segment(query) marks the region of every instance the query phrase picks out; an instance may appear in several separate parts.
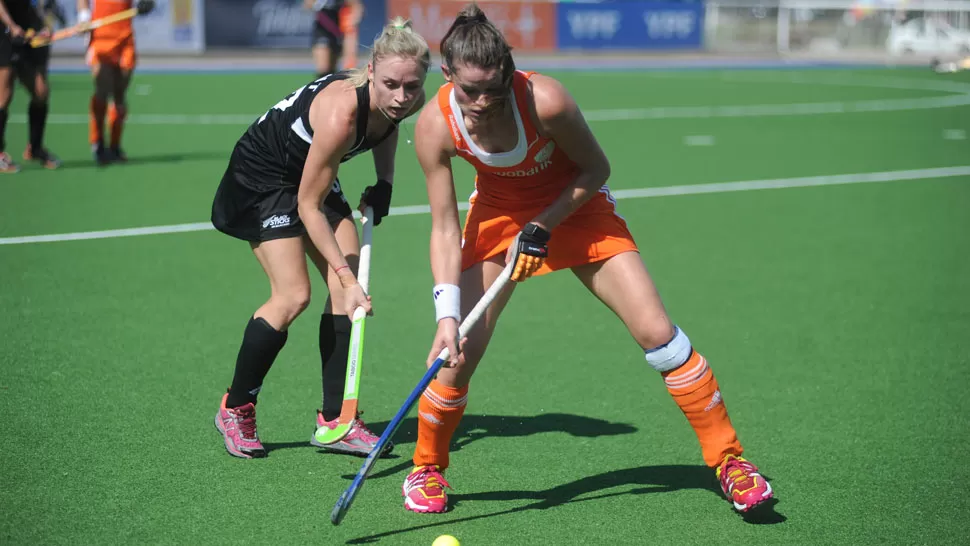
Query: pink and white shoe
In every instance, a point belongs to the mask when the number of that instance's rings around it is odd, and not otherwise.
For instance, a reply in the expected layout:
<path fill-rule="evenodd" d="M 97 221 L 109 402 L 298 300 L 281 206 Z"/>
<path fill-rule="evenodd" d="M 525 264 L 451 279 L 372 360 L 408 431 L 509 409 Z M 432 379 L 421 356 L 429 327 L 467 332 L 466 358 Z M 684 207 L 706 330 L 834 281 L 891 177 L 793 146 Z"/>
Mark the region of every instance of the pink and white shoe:
<path fill-rule="evenodd" d="M 733 504 L 737 511 L 744 513 L 772 498 L 773 491 L 770 485 L 759 472 L 757 467 L 742 457 L 728 454 L 716 470 L 716 474 L 725 495 Z"/>
<path fill-rule="evenodd" d="M 333 444 L 323 444 L 316 439 L 316 428 L 311 436 L 310 444 L 331 452 L 363 456 L 367 456 L 377 444 L 380 438 L 368 429 L 359 416 L 354 420 L 348 433 L 342 440 Z M 319 410 L 317 410 L 316 427 L 333 429 L 337 427 L 337 419 L 326 421 Z M 393 443 L 389 441 L 381 455 L 388 455 L 393 449 Z"/>
<path fill-rule="evenodd" d="M 20 167 L 13 161 L 9 154 L 5 152 L 0 152 L 0 173 L 16 173 L 20 171 Z"/>
<path fill-rule="evenodd" d="M 266 457 L 266 452 L 257 435 L 256 422 L 256 413 L 254 404 L 250 403 L 234 408 L 226 408 L 228 393 L 223 396 L 220 407 L 215 417 L 215 425 L 224 438 L 226 450 L 233 456 L 248 459 Z"/>
<path fill-rule="evenodd" d="M 416 467 L 411 471 L 405 480 L 402 489 L 402 493 L 404 497 L 404 507 L 410 511 L 420 513 L 441 513 L 446 511 L 448 507 L 447 495 L 445 488 L 451 488 L 437 465 L 426 465 Z"/>

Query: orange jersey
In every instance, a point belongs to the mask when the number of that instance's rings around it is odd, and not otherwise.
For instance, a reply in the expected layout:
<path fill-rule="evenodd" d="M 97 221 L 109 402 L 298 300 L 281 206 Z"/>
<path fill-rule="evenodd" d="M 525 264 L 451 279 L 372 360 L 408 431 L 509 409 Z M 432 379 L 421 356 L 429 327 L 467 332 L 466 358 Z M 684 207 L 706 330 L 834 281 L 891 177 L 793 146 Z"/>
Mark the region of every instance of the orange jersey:
<path fill-rule="evenodd" d="M 119 42 L 133 35 L 132 19 L 113 23 L 94 30 L 91 34 L 91 40 L 95 41 L 106 40 L 104 41 Z M 92 0 L 91 11 L 92 20 L 103 18 L 133 8 L 133 0 Z"/>
<path fill-rule="evenodd" d="M 476 168 L 476 190 L 470 199 L 471 206 L 466 216 L 462 245 L 462 269 L 466 270 L 476 264 L 503 255 L 525 224 L 531 221 L 558 197 L 578 176 L 580 169 L 551 139 L 541 136 L 532 122 L 528 81 L 532 74 L 517 71 L 513 78 L 514 115 L 519 135 L 517 147 L 509 152 L 487 153 L 477 147 L 468 135 L 458 104 L 453 99 L 453 84 L 445 84 L 439 91 L 437 101 L 446 119 L 459 156 Z M 625 252 L 638 252 L 637 247 L 623 219 L 615 211 L 615 201 L 605 184 L 599 192 L 553 230 L 547 259 L 536 275 L 601 261 Z"/>
<path fill-rule="evenodd" d="M 579 172 L 578 167 L 551 139 L 541 136 L 533 123 L 529 101 L 528 79 L 535 73 L 516 71 L 513 77 L 514 116 L 518 127 L 519 136 L 516 148 L 508 152 L 488 153 L 478 148 L 467 133 L 459 107 L 453 96 L 453 84 L 449 83 L 441 87 L 436 98 L 450 129 L 458 155 L 476 168 L 476 191 L 471 201 L 497 206 L 510 210 L 517 210 L 539 204 L 549 204 L 569 185 L 574 181 Z"/>

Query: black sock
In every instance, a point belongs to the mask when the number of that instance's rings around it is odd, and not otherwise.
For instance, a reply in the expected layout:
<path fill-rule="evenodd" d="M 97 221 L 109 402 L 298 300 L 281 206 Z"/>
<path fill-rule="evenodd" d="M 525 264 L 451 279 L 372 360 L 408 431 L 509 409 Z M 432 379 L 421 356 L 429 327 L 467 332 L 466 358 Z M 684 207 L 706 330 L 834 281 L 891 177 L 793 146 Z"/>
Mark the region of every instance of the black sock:
<path fill-rule="evenodd" d="M 8 112 L 7 108 L 0 108 L 0 152 L 5 152 L 5 134 L 8 117 Z"/>
<path fill-rule="evenodd" d="M 48 105 L 45 101 L 44 103 L 30 102 L 28 113 L 29 123 L 29 139 L 32 149 L 36 151 L 43 149 L 43 141 L 44 133 L 48 111 Z"/>
<path fill-rule="evenodd" d="M 324 313 L 321 318 L 319 336 L 322 368 L 323 401 L 322 410 L 323 418 L 329 422 L 340 415 L 343 399 L 352 324 L 349 318 L 345 315 L 335 315 Z"/>
<path fill-rule="evenodd" d="M 258 393 L 266 376 L 279 352 L 283 347 L 287 339 L 288 332 L 281 332 L 276 330 L 266 321 L 262 318 L 251 318 L 247 325 L 237 359 L 233 380 L 226 403 L 227 408 L 237 407 L 249 403 L 256 403 Z"/>

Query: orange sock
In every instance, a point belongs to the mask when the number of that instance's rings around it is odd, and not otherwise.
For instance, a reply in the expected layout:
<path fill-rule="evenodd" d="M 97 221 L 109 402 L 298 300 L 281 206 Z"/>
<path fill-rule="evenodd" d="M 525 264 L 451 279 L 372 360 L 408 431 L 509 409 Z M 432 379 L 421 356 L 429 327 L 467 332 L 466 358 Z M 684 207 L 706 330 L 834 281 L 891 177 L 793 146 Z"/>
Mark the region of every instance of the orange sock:
<path fill-rule="evenodd" d="M 89 127 L 89 140 L 92 145 L 96 145 L 103 142 L 104 123 L 105 119 L 106 107 L 105 101 L 100 99 L 95 96 L 91 97 L 89 109 L 90 116 Z"/>
<path fill-rule="evenodd" d="M 119 148 L 124 124 L 127 113 L 126 106 L 118 106 L 112 102 L 108 112 L 108 119 L 110 127 L 110 148 Z"/>
<path fill-rule="evenodd" d="M 676 369 L 662 374 L 668 390 L 691 424 L 700 442 L 705 463 L 712 468 L 718 466 L 727 454 L 740 455 L 743 451 L 722 399 L 717 382 L 705 358 L 694 350 L 686 363 Z"/>
<path fill-rule="evenodd" d="M 420 399 L 418 407 L 418 440 L 413 459 L 414 466 L 437 465 L 443 470 L 449 466 L 449 451 L 450 443 L 464 412 L 467 402 L 468 386 L 452 388 L 433 380 Z"/>

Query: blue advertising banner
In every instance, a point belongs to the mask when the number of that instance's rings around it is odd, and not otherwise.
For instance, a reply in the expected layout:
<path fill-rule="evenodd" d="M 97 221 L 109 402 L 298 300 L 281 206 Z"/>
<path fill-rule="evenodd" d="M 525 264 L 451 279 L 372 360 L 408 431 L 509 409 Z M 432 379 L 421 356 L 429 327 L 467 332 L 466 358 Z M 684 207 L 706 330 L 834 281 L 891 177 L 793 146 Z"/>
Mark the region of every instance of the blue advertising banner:
<path fill-rule="evenodd" d="M 704 7 L 702 3 L 679 3 L 622 1 L 595 3 L 562 3 L 557 5 L 557 20 L 558 24 L 557 47 L 563 49 L 680 49 L 700 48 L 702 44 Z"/>
<path fill-rule="evenodd" d="M 310 49 L 314 15 L 303 7 L 303 0 L 205 0 L 205 15 L 206 45 L 212 47 L 241 47 Z M 386 18 L 386 2 L 365 1 L 363 3 L 365 12 L 359 28 L 361 46 L 369 46 L 382 29 Z M 361 56 L 366 53 L 362 48 Z"/>

